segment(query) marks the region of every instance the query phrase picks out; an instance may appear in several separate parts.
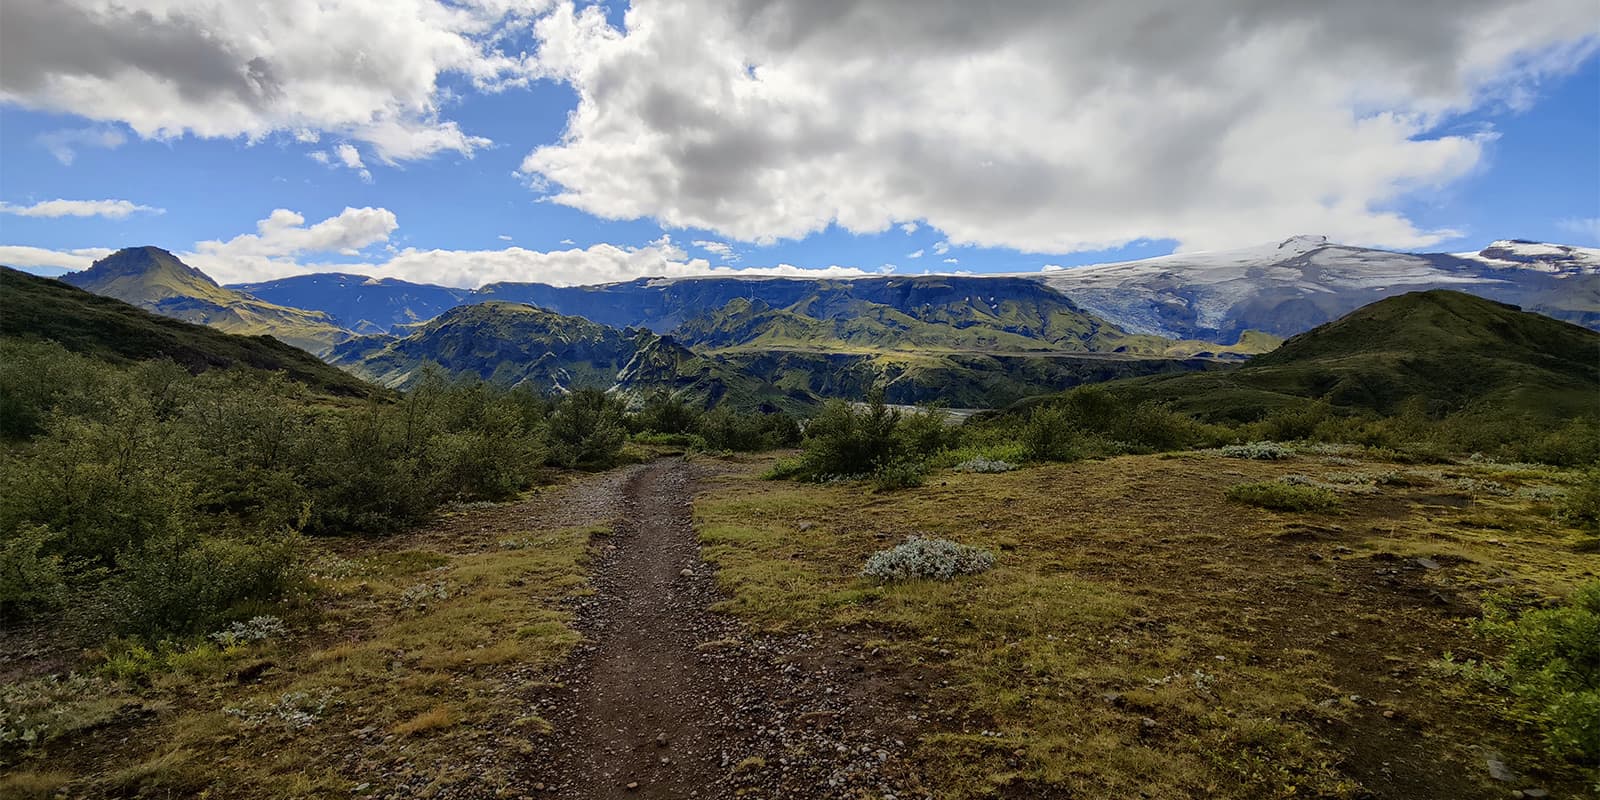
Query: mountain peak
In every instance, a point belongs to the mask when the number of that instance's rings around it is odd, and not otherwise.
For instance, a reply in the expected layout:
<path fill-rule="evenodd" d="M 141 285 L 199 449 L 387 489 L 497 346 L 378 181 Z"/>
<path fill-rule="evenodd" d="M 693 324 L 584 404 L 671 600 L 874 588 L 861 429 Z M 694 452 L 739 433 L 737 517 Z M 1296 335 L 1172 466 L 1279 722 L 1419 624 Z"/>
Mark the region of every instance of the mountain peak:
<path fill-rule="evenodd" d="M 89 269 L 79 273 L 73 273 L 78 279 L 70 282 L 81 285 L 85 282 L 92 282 L 120 277 L 147 277 L 161 272 L 184 281 L 198 281 L 208 286 L 218 286 L 216 282 L 199 270 L 187 265 L 169 251 L 153 246 L 146 245 L 121 249 L 92 263 Z"/>
<path fill-rule="evenodd" d="M 1329 245 L 1329 240 L 1327 236 L 1302 234 L 1289 237 L 1278 244 L 1276 249 L 1299 252 L 1303 252 Z"/>

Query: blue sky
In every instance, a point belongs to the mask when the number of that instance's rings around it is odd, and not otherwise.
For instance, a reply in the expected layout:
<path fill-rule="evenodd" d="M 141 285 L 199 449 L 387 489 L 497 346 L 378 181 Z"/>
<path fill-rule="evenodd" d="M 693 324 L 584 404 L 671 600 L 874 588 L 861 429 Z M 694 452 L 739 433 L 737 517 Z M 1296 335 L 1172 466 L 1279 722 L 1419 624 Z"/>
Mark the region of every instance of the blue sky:
<path fill-rule="evenodd" d="M 1205 75 L 1165 95 L 1192 67 L 1136 60 L 1131 46 L 1088 61 L 1010 58 L 1043 52 L 1026 25 L 936 49 L 920 47 L 903 19 L 815 19 L 817 33 L 799 45 L 695 3 L 604 7 L 536 3 L 514 14 L 486 7 L 472 24 L 456 22 L 444 44 L 466 50 L 417 65 L 422 83 L 349 78 L 334 65 L 301 62 L 293 24 L 270 47 L 283 78 L 271 104 L 192 99 L 210 84 L 182 66 L 132 58 L 115 72 L 62 57 L 0 91 L 0 253 L 16 264 L 75 267 L 111 248 L 155 243 L 230 281 L 342 268 L 457 284 L 503 279 L 585 282 L 726 267 L 919 271 L 1022 271 L 1251 244 L 1303 233 L 1395 249 L 1467 251 L 1504 237 L 1600 246 L 1600 69 L 1592 21 L 1522 33 L 1528 40 L 1487 63 L 1470 27 L 1430 56 L 1396 50 L 1364 77 L 1336 52 L 1320 64 L 1292 46 L 1303 25 L 1349 25 L 1332 17 L 1262 25 L 1256 63 L 1233 65 L 1227 41 L 1191 43 Z M 432 0 L 372 6 L 349 0 L 348 14 L 418 12 L 411 36 L 433 42 Z M 206 18 L 211 42 L 259 23 L 222 10 Z M 367 125 L 321 110 L 348 96 L 372 102 Z M 1106 59 L 1126 59 L 1121 72 L 1151 77 L 1117 93 L 1114 79 L 1096 80 Z M 850 50 L 881 21 L 905 41 Z M 35 206 L 50 201 L 124 201 L 141 209 L 95 207 Z M 721 45 L 674 43 L 667 32 L 683 27 Z M 67 79 L 100 80 L 100 95 L 72 96 Z M 1039 20 L 1046 33 L 1083 28 L 1084 19 Z M 1256 73 L 1277 67 L 1287 84 L 1265 86 Z M 847 70 L 818 67 L 872 48 Z M 279 209 L 293 211 L 270 231 L 258 225 Z M 176 86 L 168 98 L 140 81 Z M 1550 15 L 1584 6 L 1551 2 Z M 116 19 L 98 19 L 117 38 Z"/>

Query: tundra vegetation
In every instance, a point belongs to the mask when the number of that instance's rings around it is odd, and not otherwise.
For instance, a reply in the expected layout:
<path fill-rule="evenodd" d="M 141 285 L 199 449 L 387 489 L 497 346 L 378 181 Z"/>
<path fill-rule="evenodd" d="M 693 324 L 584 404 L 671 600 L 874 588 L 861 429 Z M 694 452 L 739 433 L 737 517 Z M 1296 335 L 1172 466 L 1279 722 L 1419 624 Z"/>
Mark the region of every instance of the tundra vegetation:
<path fill-rule="evenodd" d="M 404 392 L 331 392 L 281 373 L 102 358 L 46 342 L 0 340 L 0 604 L 9 636 L 55 668 L 29 671 L 0 660 L 0 788 L 7 794 L 337 796 L 363 791 L 333 754 L 380 752 L 450 779 L 476 768 L 463 752 L 533 752 L 552 722 L 503 699 L 506 674 L 545 674 L 579 642 L 571 608 L 588 589 L 588 555 L 609 524 L 572 510 L 558 522 L 488 524 L 479 511 L 522 502 L 587 473 L 668 453 L 718 459 L 730 467 L 696 506 L 697 531 L 732 612 L 752 630 L 844 635 L 904 690 L 922 732 L 910 746 L 939 797 L 1124 794 L 1157 797 L 1356 797 L 1378 785 L 1390 796 L 1484 796 L 1529 788 L 1577 794 L 1594 785 L 1596 577 L 1600 562 L 1600 420 L 1505 399 L 1457 403 L 1421 394 L 1364 404 L 1254 390 L 1247 416 L 1209 376 L 1082 387 L 955 423 L 941 409 L 891 407 L 877 391 L 864 403 L 829 402 L 808 419 L 704 404 L 665 392 L 635 399 L 591 389 L 550 396 L 424 369 Z M 1485 784 L 1485 758 L 1515 767 L 1515 786 Z M 112 742 L 150 723 L 161 733 L 133 749 Z M 1398 776 L 1383 763 L 1397 751 L 1416 767 Z"/>

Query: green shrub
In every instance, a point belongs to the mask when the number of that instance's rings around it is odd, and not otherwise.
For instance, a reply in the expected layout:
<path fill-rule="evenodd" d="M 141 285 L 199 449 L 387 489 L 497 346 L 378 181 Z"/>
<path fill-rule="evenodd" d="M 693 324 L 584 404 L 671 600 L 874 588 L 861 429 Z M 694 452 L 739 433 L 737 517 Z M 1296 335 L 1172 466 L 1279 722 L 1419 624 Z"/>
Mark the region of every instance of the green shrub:
<path fill-rule="evenodd" d="M 653 394 L 647 399 L 642 407 L 630 420 L 635 431 L 662 434 L 689 434 L 695 432 L 700 421 L 700 412 L 682 399 L 673 397 L 670 393 L 662 391 Z"/>
<path fill-rule="evenodd" d="M 1493 597 L 1486 603 L 1483 620 L 1474 627 L 1480 634 L 1504 646 L 1504 655 L 1495 666 L 1515 700 L 1515 714 L 1541 731 L 1550 753 L 1590 765 L 1600 764 L 1600 580 L 1581 587 L 1562 605 L 1518 614 L 1504 601 Z"/>
<path fill-rule="evenodd" d="M 802 474 L 813 479 L 870 475 L 904 455 L 903 442 L 895 434 L 901 418 L 900 411 L 886 406 L 880 393 L 874 396 L 864 409 L 858 410 L 841 401 L 829 402 L 808 427 L 802 460 Z"/>
<path fill-rule="evenodd" d="M 1322 487 L 1273 481 L 1241 484 L 1230 487 L 1226 492 L 1226 498 L 1232 501 L 1273 510 L 1303 512 L 1327 510 L 1337 506 L 1337 496 L 1331 491 Z"/>
<path fill-rule="evenodd" d="M 189 531 L 175 531 L 148 541 L 118 559 L 119 570 L 106 587 L 111 613 L 108 626 L 120 633 L 151 635 L 167 632 L 199 633 L 214 630 L 255 602 L 279 599 L 298 585 L 303 573 L 297 561 L 299 538 L 291 534 L 254 541 L 203 537 Z"/>
<path fill-rule="evenodd" d="M 1065 408 L 1054 406 L 1041 406 L 1033 410 L 1020 435 L 1024 456 L 1031 461 L 1055 461 L 1062 462 L 1078 460 L 1088 455 L 1084 434 L 1075 424 L 1071 415 Z"/>
<path fill-rule="evenodd" d="M 881 467 L 871 476 L 875 491 L 886 492 L 923 486 L 926 468 L 923 462 L 908 459 L 892 462 Z"/>
<path fill-rule="evenodd" d="M 620 401 L 599 390 L 583 389 L 572 393 L 562 399 L 551 416 L 549 426 L 551 457 L 557 463 L 568 468 L 603 469 L 615 464 L 627 437 L 625 410 Z"/>
<path fill-rule="evenodd" d="M 1594 534 L 1600 534 L 1600 468 L 1595 468 L 1582 474 L 1577 485 L 1567 492 L 1560 505 L 1557 512 L 1561 519 Z"/>
<path fill-rule="evenodd" d="M 0 617 L 9 619 L 59 607 L 65 599 L 65 587 L 60 556 L 48 552 L 57 536 L 44 526 L 32 526 L 18 529 L 9 534 L 0 534 Z"/>

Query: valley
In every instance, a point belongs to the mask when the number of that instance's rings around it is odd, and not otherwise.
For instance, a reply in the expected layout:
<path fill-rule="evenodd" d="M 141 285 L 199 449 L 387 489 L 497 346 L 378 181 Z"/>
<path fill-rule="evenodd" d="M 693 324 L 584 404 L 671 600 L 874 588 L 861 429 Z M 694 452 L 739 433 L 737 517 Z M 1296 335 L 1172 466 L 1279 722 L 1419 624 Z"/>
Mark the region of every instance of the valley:
<path fill-rule="evenodd" d="M 7 449 L 0 470 L 0 795 L 22 797 L 838 798 L 1295 797 L 1392 800 L 1580 796 L 1591 788 L 1592 629 L 1600 614 L 1600 332 L 1467 293 L 1437 289 L 1388 296 L 1284 338 L 1249 332 L 1232 344 L 1132 332 L 1034 280 L 953 277 L 790 283 L 787 306 L 740 296 L 657 331 L 504 299 L 449 305 L 430 318 L 381 326 L 342 320 L 318 358 L 271 335 L 239 335 L 209 316 L 186 322 L 150 286 L 215 286 L 147 249 L 109 258 L 116 280 L 81 282 L 132 296 L 132 304 L 12 270 L 0 272 L 0 412 Z M 672 292 L 716 293 L 728 287 L 682 280 Z"/>

